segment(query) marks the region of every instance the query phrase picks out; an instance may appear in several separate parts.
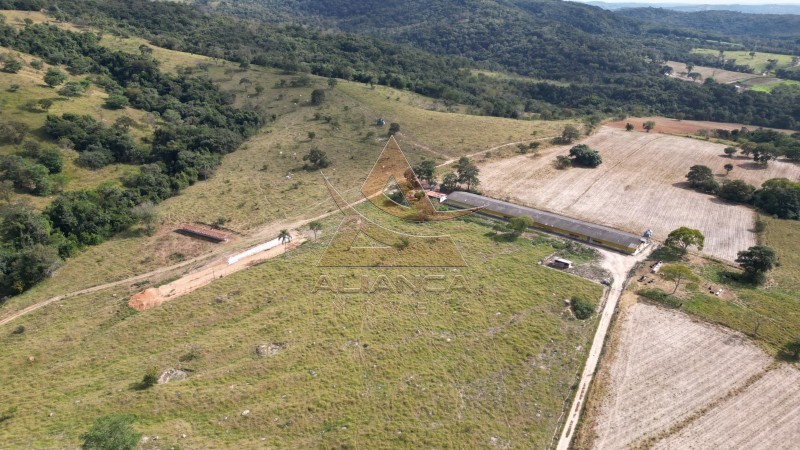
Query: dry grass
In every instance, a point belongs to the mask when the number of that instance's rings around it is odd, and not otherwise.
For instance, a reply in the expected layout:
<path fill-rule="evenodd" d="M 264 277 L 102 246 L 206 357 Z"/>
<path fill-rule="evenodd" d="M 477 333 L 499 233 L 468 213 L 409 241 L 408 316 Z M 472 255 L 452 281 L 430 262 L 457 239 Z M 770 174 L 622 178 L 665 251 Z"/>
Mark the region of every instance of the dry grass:
<path fill-rule="evenodd" d="M 0 429 L 4 445 L 30 447 L 76 446 L 78 436 L 98 416 L 116 411 L 139 415 L 137 427 L 149 436 L 160 435 L 160 445 L 204 448 L 224 446 L 247 447 L 319 447 L 360 446 L 427 447 L 508 445 L 546 447 L 554 433 L 557 419 L 583 361 L 596 322 L 576 322 L 563 307 L 563 299 L 575 295 L 597 300 L 600 286 L 535 264 L 554 249 L 524 241 L 499 244 L 482 235 L 487 229 L 466 222 L 446 223 L 468 260 L 470 268 L 441 271 L 433 269 L 403 271 L 406 276 L 434 273 L 464 276 L 473 292 L 398 294 L 380 291 L 371 294 L 334 295 L 328 292 L 310 293 L 319 274 L 356 280 L 363 274 L 395 276 L 385 271 L 328 269 L 314 267 L 326 242 L 307 243 L 295 252 L 233 275 L 154 310 L 132 314 L 124 305 L 124 290 L 77 298 L 25 317 L 23 335 L 2 334 L 2 404 L 17 406 L 17 412 Z M 189 380 L 138 391 L 131 389 L 150 365 L 189 369 Z M 257 344 L 285 342 L 278 355 L 259 358 L 253 353 Z M 198 348 L 199 359 L 179 362 L 192 347 Z"/>
<path fill-rule="evenodd" d="M 600 131 L 582 142 L 600 151 L 604 161 L 598 169 L 575 168 L 561 171 L 554 168 L 552 162 L 556 154 L 566 154 L 569 146 L 554 149 L 540 156 L 523 155 L 488 163 L 481 167 L 482 189 L 492 197 L 511 200 L 636 233 L 652 228 L 656 239 L 663 240 L 671 230 L 685 225 L 700 230 L 706 235 L 705 253 L 733 262 L 738 252 L 756 243 L 756 235 L 752 232 L 754 212 L 746 206 L 729 204 L 709 195 L 698 193 L 685 187 L 685 176 L 692 165 L 701 164 L 711 167 L 719 179 L 741 179 L 758 186 L 766 179 L 781 177 L 796 179 L 800 174 L 800 166 L 782 161 L 772 163 L 765 169 L 747 160 L 726 157 L 722 151 L 725 146 L 700 140 L 650 133 L 629 132 L 603 127 Z M 735 169 L 726 178 L 723 167 L 728 162 L 734 163 Z"/>

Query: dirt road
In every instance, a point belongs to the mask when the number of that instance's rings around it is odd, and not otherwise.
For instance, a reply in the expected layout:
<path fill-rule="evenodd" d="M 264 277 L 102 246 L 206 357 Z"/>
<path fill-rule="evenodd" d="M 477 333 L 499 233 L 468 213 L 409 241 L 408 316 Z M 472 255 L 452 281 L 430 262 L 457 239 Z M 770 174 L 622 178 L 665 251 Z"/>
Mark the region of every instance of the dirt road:
<path fill-rule="evenodd" d="M 630 271 L 638 261 L 644 260 L 654 247 L 650 246 L 637 256 L 630 256 L 605 250 L 597 249 L 603 256 L 602 266 L 612 274 L 613 280 L 605 299 L 600 306 L 600 319 L 597 328 L 572 405 L 566 417 L 565 424 L 556 447 L 559 450 L 568 450 L 576 425 L 579 421 L 585 399 L 596 370 L 608 330 L 619 299 L 623 291 Z"/>
<path fill-rule="evenodd" d="M 229 256 L 243 249 L 262 242 L 265 238 L 276 236 L 281 229 L 296 230 L 313 221 L 319 221 L 339 212 L 335 207 L 329 211 L 312 218 L 298 220 L 291 222 L 276 222 L 268 224 L 256 230 L 248 236 L 235 242 L 230 246 L 222 247 L 209 254 L 202 255 L 176 264 L 124 279 L 99 285 L 46 299 L 0 318 L 0 326 L 5 325 L 21 317 L 48 305 L 73 297 L 88 294 L 170 274 L 176 271 L 202 261 L 211 260 L 194 272 L 200 272 L 218 265 Z M 496 150 L 511 145 L 516 145 L 523 142 L 504 143 L 468 156 L 472 156 Z M 457 159 L 453 159 L 440 164 L 438 168 L 453 163 Z M 354 206 L 366 200 L 362 199 L 353 203 Z M 542 138 L 537 140 L 552 139 L 550 138 Z M 332 200 L 330 206 L 334 206 Z"/>

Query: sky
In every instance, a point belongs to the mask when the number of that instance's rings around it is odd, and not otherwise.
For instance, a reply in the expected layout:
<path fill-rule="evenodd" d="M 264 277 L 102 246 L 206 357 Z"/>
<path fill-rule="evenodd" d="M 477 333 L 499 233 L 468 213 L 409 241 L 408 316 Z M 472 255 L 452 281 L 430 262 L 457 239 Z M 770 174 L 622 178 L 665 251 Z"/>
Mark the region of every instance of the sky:
<path fill-rule="evenodd" d="M 731 4 L 748 5 L 775 4 L 781 4 L 800 5 L 800 0 L 716 0 L 701 0 L 697 1 L 679 0 L 598 0 L 610 3 L 631 3 L 654 4 L 663 4 L 667 3 L 672 4 L 678 4 L 697 5 L 701 4 L 718 5 L 733 5 Z M 582 2 L 588 2 L 592 0 L 575 0 Z"/>

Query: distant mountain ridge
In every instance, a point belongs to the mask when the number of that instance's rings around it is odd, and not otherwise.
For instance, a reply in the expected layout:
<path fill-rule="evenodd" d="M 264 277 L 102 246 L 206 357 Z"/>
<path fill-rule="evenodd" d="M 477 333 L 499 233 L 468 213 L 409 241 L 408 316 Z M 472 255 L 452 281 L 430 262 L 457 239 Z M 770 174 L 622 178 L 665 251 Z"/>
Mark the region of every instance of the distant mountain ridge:
<path fill-rule="evenodd" d="M 617 10 L 631 8 L 653 7 L 685 12 L 714 11 L 731 11 L 752 14 L 789 14 L 800 15 L 800 4 L 772 4 L 756 5 L 726 4 L 722 5 L 714 4 L 665 3 L 647 4 L 631 2 L 613 2 L 592 1 L 584 3 L 609 10 Z"/>

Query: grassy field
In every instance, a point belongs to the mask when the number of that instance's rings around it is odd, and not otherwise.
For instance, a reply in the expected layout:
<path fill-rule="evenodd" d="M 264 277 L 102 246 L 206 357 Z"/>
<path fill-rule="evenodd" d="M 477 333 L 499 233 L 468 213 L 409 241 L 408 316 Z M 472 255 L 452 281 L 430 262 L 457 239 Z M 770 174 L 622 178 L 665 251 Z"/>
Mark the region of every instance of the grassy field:
<path fill-rule="evenodd" d="M 790 80 L 783 80 L 776 83 L 765 84 L 752 86 L 750 89 L 751 90 L 770 93 L 774 89 L 779 86 L 800 86 L 800 81 Z"/>
<path fill-rule="evenodd" d="M 792 56 L 788 55 L 762 52 L 756 52 L 754 57 L 750 58 L 749 51 L 726 51 L 723 56 L 727 59 L 735 59 L 737 65 L 746 65 L 754 69 L 754 73 L 760 74 L 766 71 L 766 66 L 771 58 L 778 61 L 776 69 L 790 67 L 792 62 Z M 710 55 L 717 57 L 720 51 L 714 49 L 700 48 L 696 48 L 691 51 L 694 53 Z"/>
<path fill-rule="evenodd" d="M 341 81 L 330 90 L 325 79 L 311 76 L 309 86 L 290 87 L 301 76 L 253 66 L 245 71 L 230 63 L 154 47 L 154 53 L 166 69 L 173 70 L 179 66 L 193 68 L 199 64 L 222 88 L 235 94 L 237 105 L 261 110 L 276 118 L 234 153 L 226 156 L 215 176 L 188 189 L 158 206 L 161 225 L 152 237 L 135 229 L 73 256 L 52 278 L 0 306 L 0 315 L 59 294 L 129 277 L 214 251 L 235 251 L 238 240 L 221 247 L 173 233 L 177 223 L 197 221 L 209 223 L 223 217 L 227 227 L 248 235 L 261 234 L 281 225 L 285 227 L 298 220 L 315 217 L 335 208 L 323 186 L 320 174 L 302 170 L 302 157 L 314 145 L 326 151 L 333 163 L 325 172 L 339 190 L 352 200 L 385 143 L 387 127 L 376 127 L 374 121 L 381 116 L 401 124 L 398 142 L 413 163 L 427 157 L 441 163 L 460 155 L 488 149 L 504 144 L 548 137 L 560 131 L 564 122 L 520 121 L 441 112 L 443 104 L 408 92 Z M 106 34 L 102 43 L 116 49 L 137 51 L 142 40 L 118 38 Z M 326 89 L 326 100 L 321 107 L 306 106 L 313 88 Z M 47 20 L 40 13 L 17 13 L 37 21 Z M 265 88 L 261 95 L 256 95 L 255 85 Z M 276 236 L 263 234 L 264 242 Z M 315 132 L 314 140 L 309 139 L 308 132 Z M 73 28 L 70 24 L 60 23 L 64 28 Z"/>
<path fill-rule="evenodd" d="M 123 291 L 82 297 L 33 314 L 16 324 L 26 326 L 23 334 L 1 333 L 0 376 L 4 381 L 0 404 L 18 409 L 0 425 L 0 437 L 6 445 L 28 447 L 72 447 L 96 417 L 113 412 L 133 413 L 140 418 L 136 426 L 148 436 L 160 436 L 159 447 L 178 445 L 189 448 L 274 446 L 281 447 L 430 447 L 507 445 L 511 447 L 547 447 L 588 347 L 596 323 L 575 321 L 564 307 L 563 299 L 578 295 L 597 302 L 601 286 L 536 264 L 554 248 L 524 240 L 500 244 L 485 236 L 487 227 L 460 221 L 436 226 L 453 236 L 468 261 L 469 268 L 416 270 L 322 269 L 315 267 L 327 239 L 302 245 L 296 252 L 231 276 L 159 308 L 138 314 L 126 308 Z M 410 295 L 379 291 L 369 294 L 336 294 L 326 291 L 311 293 L 318 275 L 345 276 L 350 286 L 361 276 L 435 274 L 464 276 L 470 290 Z M 142 391 L 132 388 L 149 367 L 186 369 L 190 379 Z M 257 357 L 256 346 L 273 343 L 278 350 L 275 356 Z M 336 226 L 337 216 L 325 222 L 325 230 Z"/>

